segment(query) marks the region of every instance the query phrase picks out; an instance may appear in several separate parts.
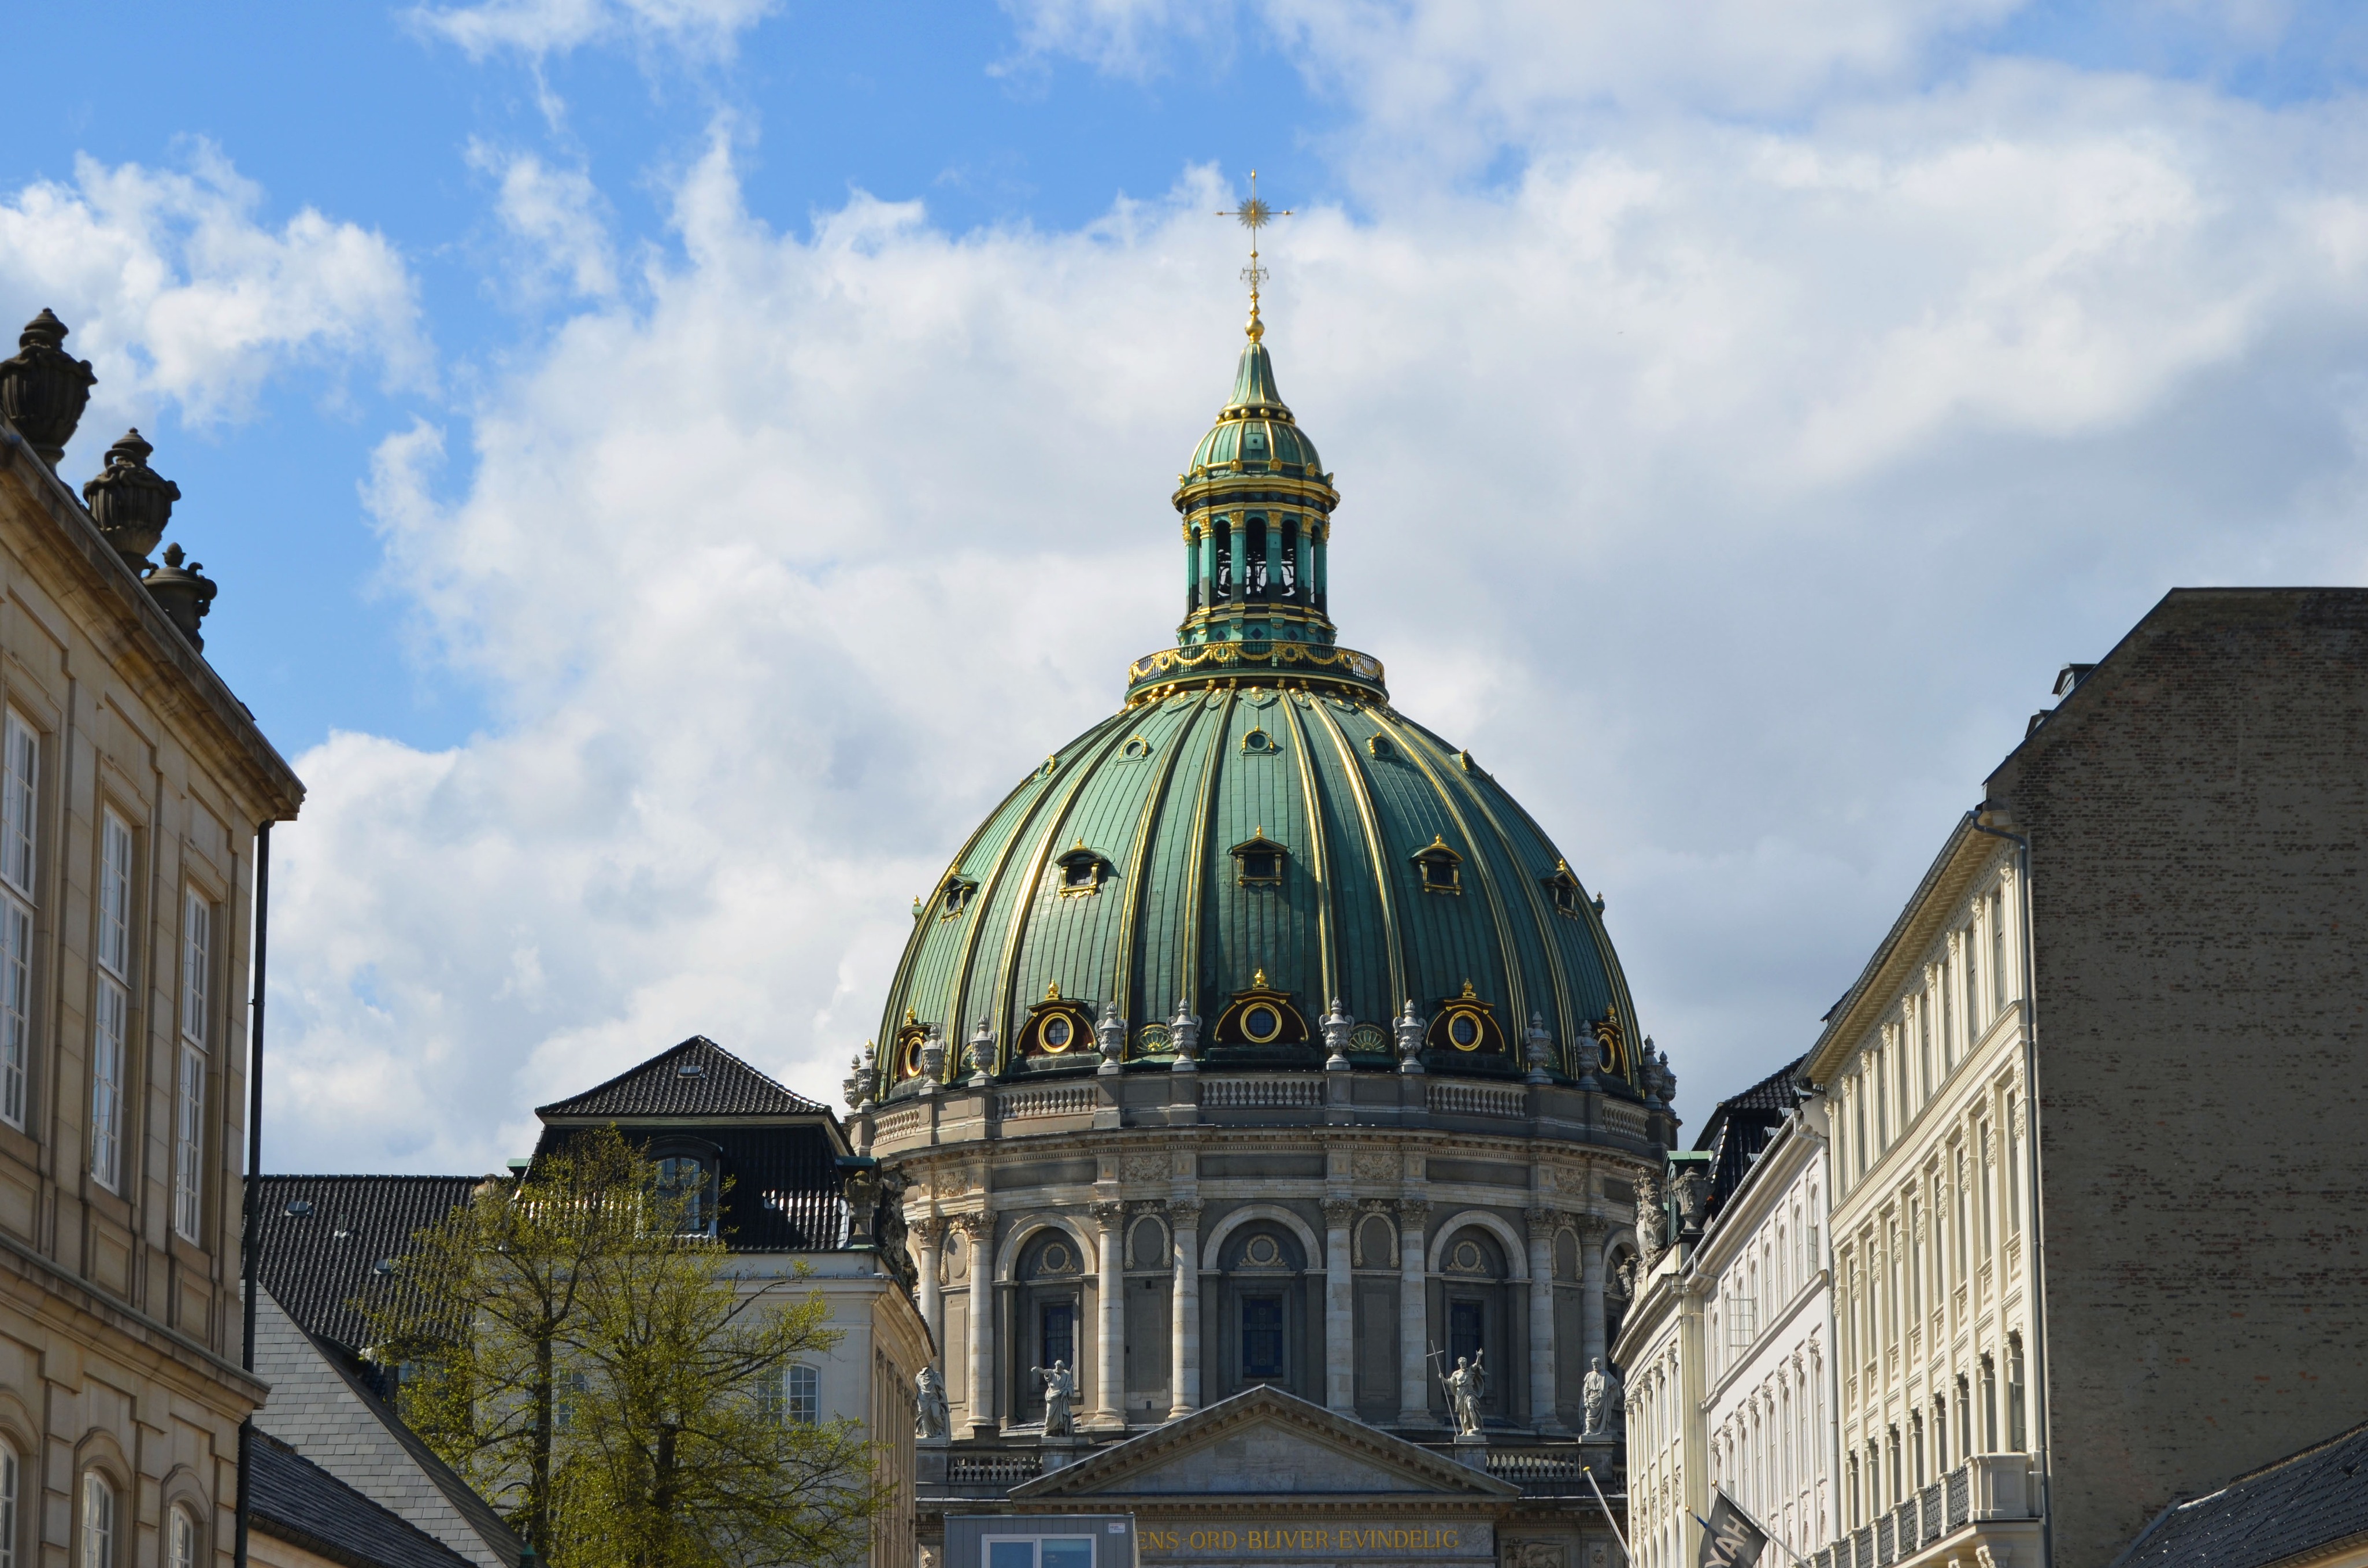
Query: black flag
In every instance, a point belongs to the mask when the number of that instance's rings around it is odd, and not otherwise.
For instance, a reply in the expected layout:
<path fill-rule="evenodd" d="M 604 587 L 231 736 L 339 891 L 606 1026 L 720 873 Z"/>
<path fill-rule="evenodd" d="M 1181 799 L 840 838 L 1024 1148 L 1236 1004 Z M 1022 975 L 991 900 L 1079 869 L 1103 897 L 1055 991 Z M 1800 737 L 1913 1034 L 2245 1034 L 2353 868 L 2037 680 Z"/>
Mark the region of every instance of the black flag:
<path fill-rule="evenodd" d="M 1697 1518 L 1704 1528 L 1696 1568 L 1754 1568 L 1769 1539 L 1726 1495 L 1722 1488 L 1714 1494 L 1708 1519 Z"/>

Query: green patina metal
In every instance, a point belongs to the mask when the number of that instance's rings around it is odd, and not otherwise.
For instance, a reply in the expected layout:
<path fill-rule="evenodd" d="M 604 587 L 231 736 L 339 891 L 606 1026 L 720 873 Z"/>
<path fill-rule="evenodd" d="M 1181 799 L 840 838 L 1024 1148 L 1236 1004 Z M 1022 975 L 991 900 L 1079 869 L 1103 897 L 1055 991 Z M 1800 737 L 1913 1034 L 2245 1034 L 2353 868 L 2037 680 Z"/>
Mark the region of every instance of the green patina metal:
<path fill-rule="evenodd" d="M 1553 1077 L 1595 1073 L 1612 1089 L 1639 1092 L 1644 1083 L 1632 1001 L 1599 915 L 1537 822 L 1463 752 L 1391 708 L 1380 662 L 1338 646 L 1323 589 L 1336 488 L 1279 392 L 1269 350 L 1255 336 L 1242 352 L 1232 395 L 1174 492 L 1186 543 L 1188 606 L 1174 646 L 1130 665 L 1124 705 L 1023 779 L 968 842 L 922 905 L 887 1003 L 879 1063 L 888 1098 L 918 1091 L 887 1044 L 899 1028 L 941 1028 L 948 1081 L 966 1074 L 962 1046 L 982 1019 L 993 1035 L 995 1072 L 1008 1078 L 1090 1070 L 1099 1061 L 1089 1040 L 1056 1053 L 1014 1054 L 1031 1010 L 1053 994 L 1098 1016 L 1110 1004 L 1125 1022 L 1129 1072 L 1169 1063 L 1167 1023 L 1179 1000 L 1202 1019 L 1201 1053 L 1210 1066 L 1315 1066 L 1325 1056 L 1317 1023 L 1335 999 L 1360 1024 L 1350 1059 L 1365 1069 L 1395 1065 L 1389 1026 L 1407 1003 L 1427 1024 L 1456 1002 L 1484 1004 L 1501 1028 L 1502 1050 L 1463 1051 L 1439 1037 L 1422 1055 L 1429 1071 L 1518 1077 L 1531 1028 L 1543 1029 Z M 1286 995 L 1308 1026 L 1305 1041 L 1223 1043 L 1211 1037 L 1234 997 L 1258 989 Z M 1105 869 L 1089 886 L 1068 882 L 1064 863 L 1079 845 Z M 1442 848 L 1453 866 L 1451 890 L 1421 863 Z M 1246 874 L 1236 850 L 1258 855 L 1260 875 Z"/>

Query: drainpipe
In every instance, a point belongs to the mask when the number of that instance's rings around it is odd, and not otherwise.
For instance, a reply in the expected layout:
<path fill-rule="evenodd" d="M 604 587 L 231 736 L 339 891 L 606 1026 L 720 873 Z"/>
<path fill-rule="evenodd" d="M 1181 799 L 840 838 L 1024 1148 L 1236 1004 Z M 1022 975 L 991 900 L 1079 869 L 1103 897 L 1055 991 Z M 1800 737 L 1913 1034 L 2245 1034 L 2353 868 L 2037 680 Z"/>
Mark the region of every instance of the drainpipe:
<path fill-rule="evenodd" d="M 2032 842 L 2028 836 L 1996 824 L 2011 820 L 2004 806 L 1986 801 L 1971 820 L 1975 831 L 2012 843 L 2018 850 L 2023 1009 L 2021 1032 L 2025 1071 L 2025 1107 L 2028 1128 L 2024 1152 L 2032 1279 L 2030 1324 L 2032 1361 L 2030 1404 L 2043 1540 L 2042 1568 L 2053 1563 L 2051 1459 L 2046 1349 L 2046 1298 L 2044 1286 L 2044 1204 L 2041 1199 L 2040 1108 L 2036 1092 L 2036 1000 Z"/>
<path fill-rule="evenodd" d="M 257 839 L 253 985 L 250 1006 L 251 1028 L 246 1179 L 243 1185 L 242 1255 L 244 1306 L 243 1370 L 254 1372 L 257 1310 L 259 1246 L 256 1183 L 260 1166 L 270 837 L 273 823 L 268 819 L 259 824 Z M 240 1427 L 234 1561 L 235 1568 L 248 1568 L 251 1461 L 255 1424 L 250 1414 Z"/>

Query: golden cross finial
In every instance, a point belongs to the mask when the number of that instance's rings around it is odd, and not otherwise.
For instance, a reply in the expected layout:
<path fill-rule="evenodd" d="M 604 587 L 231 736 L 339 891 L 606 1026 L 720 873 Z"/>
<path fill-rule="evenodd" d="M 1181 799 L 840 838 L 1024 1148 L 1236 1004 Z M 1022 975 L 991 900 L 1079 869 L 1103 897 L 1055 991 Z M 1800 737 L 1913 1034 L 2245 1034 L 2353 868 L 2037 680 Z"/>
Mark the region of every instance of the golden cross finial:
<path fill-rule="evenodd" d="M 1292 215 L 1292 210 L 1274 210 L 1257 196 L 1258 172 L 1254 169 L 1250 171 L 1250 196 L 1239 208 L 1214 214 L 1236 219 L 1251 232 L 1250 263 L 1240 275 L 1250 288 L 1251 311 L 1245 333 L 1254 342 L 1262 339 L 1263 328 L 1259 314 L 1260 288 L 1268 274 L 1260 264 L 1257 232 L 1276 218 Z"/>

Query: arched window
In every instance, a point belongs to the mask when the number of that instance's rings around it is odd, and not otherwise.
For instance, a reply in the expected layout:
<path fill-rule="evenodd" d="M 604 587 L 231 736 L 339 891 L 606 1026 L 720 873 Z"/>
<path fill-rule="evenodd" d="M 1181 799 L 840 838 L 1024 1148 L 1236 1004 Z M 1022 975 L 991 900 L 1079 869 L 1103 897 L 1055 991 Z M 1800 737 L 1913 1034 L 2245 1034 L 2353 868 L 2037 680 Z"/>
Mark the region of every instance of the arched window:
<path fill-rule="evenodd" d="M 653 1150 L 652 1155 L 656 1167 L 659 1201 L 669 1209 L 680 1204 L 678 1228 L 682 1233 L 713 1235 L 716 1227 L 718 1206 L 713 1160 L 703 1153 L 677 1147 Z"/>
<path fill-rule="evenodd" d="M 106 1477 L 95 1470 L 84 1473 L 81 1531 L 81 1568 L 115 1568 L 116 1504 L 115 1491 Z"/>
<path fill-rule="evenodd" d="M 169 1510 L 166 1549 L 168 1568 L 198 1568 L 199 1557 L 198 1526 L 195 1517 L 186 1507 L 176 1505 Z"/>

